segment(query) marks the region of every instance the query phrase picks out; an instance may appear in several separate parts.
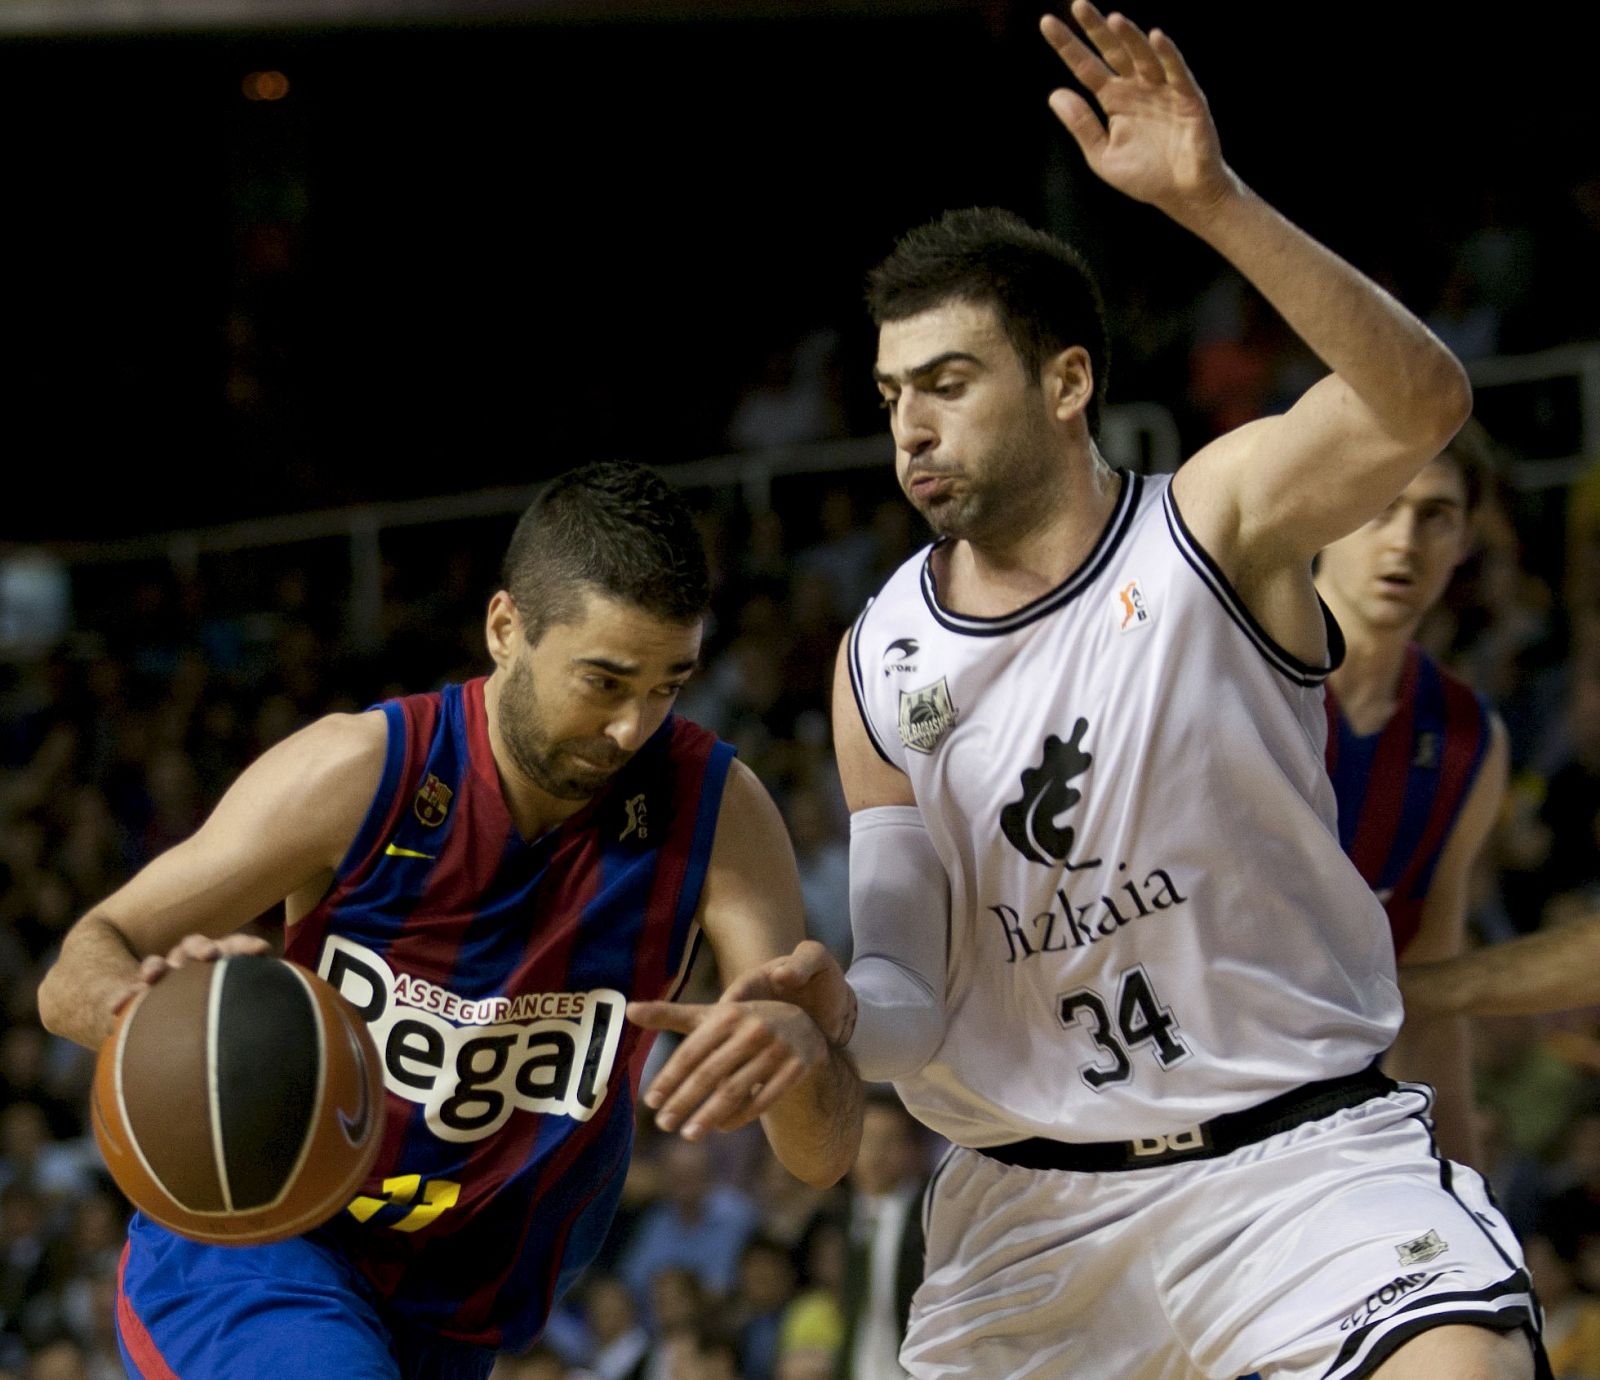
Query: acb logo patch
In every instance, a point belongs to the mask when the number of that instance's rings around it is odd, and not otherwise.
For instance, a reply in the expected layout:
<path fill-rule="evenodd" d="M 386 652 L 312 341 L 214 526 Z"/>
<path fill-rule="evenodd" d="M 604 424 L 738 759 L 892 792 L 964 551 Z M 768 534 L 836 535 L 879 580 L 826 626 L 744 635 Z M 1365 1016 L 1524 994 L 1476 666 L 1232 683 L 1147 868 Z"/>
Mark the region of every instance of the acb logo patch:
<path fill-rule="evenodd" d="M 434 828 L 443 823 L 447 815 L 453 792 L 434 774 L 428 773 L 417 792 L 414 801 L 414 814 L 425 827 Z"/>

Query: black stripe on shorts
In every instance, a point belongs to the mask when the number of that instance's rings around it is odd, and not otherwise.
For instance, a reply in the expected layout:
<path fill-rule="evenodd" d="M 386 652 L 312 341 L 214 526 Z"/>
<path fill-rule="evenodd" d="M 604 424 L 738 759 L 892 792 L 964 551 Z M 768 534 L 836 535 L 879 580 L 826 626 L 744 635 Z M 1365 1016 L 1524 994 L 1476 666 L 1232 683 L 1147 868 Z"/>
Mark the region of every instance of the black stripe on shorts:
<path fill-rule="evenodd" d="M 1525 1271 L 1519 1270 L 1507 1278 L 1483 1290 L 1424 1295 L 1409 1302 L 1385 1318 L 1367 1324 L 1351 1334 L 1322 1380 L 1363 1380 L 1374 1373 L 1400 1346 L 1424 1332 L 1445 1325 L 1470 1325 L 1500 1332 L 1523 1330 L 1533 1336 L 1531 1282 Z M 1543 1349 L 1534 1343 L 1535 1356 Z"/>

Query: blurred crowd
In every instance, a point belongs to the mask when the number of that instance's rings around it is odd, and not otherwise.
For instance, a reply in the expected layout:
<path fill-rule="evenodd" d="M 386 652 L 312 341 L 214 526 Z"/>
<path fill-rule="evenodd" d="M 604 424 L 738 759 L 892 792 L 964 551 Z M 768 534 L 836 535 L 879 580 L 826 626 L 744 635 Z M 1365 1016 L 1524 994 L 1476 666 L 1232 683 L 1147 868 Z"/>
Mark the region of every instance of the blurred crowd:
<path fill-rule="evenodd" d="M 193 831 L 230 780 L 260 752 L 312 718 L 485 672 L 481 618 L 510 522 L 385 534 L 382 624 L 373 637 L 352 634 L 348 552 L 335 543 L 203 559 L 182 570 L 161 563 L 86 566 L 70 571 L 70 609 L 61 625 L 11 633 L 0 675 L 0 1376 L 61 1380 L 123 1376 L 111 1323 L 125 1206 L 102 1171 L 83 1117 L 93 1056 L 42 1032 L 33 993 L 67 926 L 145 862 Z M 917 1198 L 940 1148 L 888 1098 L 873 1101 L 860 1160 L 844 1185 L 823 1193 L 789 1179 L 754 1128 L 701 1146 L 657 1134 L 644 1120 L 622 1211 L 600 1258 L 530 1354 L 501 1361 L 497 1380 L 811 1380 L 888 1377 L 919 1247 Z M 1488 696 L 1510 727 L 1514 786 L 1477 884 L 1472 920 L 1478 943 L 1565 923 L 1600 908 L 1600 456 L 1575 484 L 1534 490 L 1517 484 L 1517 443 L 1501 437 L 1502 480 L 1479 515 L 1479 548 L 1423 632 L 1430 649 Z M 741 492 L 694 492 L 716 588 L 702 671 L 681 698 L 680 711 L 732 741 L 782 804 L 795 843 L 811 932 L 847 961 L 847 820 L 832 761 L 828 712 L 835 648 L 851 617 L 924 536 L 886 471 L 777 481 L 770 506 L 752 509 Z M 1528 1246 L 1561 1380 L 1600 1380 L 1600 974 L 1596 1009 L 1561 1017 L 1477 1022 L 1479 1092 L 1489 1151 L 1482 1167 Z M 1193 310 L 1175 409 L 1189 450 L 1218 430 L 1280 405 L 1315 376 L 1302 351 L 1237 279 L 1221 278 Z M 768 358 L 727 424 L 728 445 L 750 451 L 827 440 L 847 428 L 838 334 L 819 329 Z M 1517 258 L 1533 252 L 1513 231 L 1490 224 L 1458 253 L 1429 319 L 1466 358 L 1491 355 L 1529 307 L 1513 288 Z"/>

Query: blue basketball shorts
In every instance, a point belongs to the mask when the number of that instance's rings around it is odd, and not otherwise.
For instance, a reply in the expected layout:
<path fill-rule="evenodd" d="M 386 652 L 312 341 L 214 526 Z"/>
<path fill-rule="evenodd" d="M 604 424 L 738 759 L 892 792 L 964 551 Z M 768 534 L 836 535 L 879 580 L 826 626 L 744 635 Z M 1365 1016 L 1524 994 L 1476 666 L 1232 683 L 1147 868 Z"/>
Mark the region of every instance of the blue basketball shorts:
<path fill-rule="evenodd" d="M 130 1374 L 143 1380 L 289 1380 L 312 1375 L 338 1376 L 343 1380 L 486 1380 L 496 1359 L 493 1351 L 409 1330 L 403 1322 L 385 1314 L 369 1286 L 343 1254 L 312 1238 L 300 1237 L 269 1245 L 239 1247 L 202 1244 L 174 1235 L 137 1213 L 132 1221 L 118 1276 L 116 1319 L 120 1347 Z"/>

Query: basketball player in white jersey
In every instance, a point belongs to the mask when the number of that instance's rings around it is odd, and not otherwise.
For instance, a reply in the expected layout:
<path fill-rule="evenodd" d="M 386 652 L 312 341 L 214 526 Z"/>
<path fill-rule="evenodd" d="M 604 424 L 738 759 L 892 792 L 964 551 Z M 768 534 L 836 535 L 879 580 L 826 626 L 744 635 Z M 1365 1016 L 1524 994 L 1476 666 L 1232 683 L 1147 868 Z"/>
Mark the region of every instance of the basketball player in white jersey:
<path fill-rule="evenodd" d="M 927 1277 L 916 1295 L 900 1361 L 913 1376 L 1107 1380 L 1513 1379 L 1536 1375 L 1537 1311 L 1518 1247 L 1474 1172 L 1438 1159 L 1422 1087 L 1393 1085 L 1375 1066 L 1401 1024 L 1392 945 L 1380 905 L 1338 847 L 1321 685 L 1341 649 L 1311 581 L 1313 555 L 1381 510 L 1462 425 L 1471 399 L 1461 367 L 1412 315 L 1251 193 L 1224 163 L 1205 100 L 1171 40 L 1077 0 L 1071 12 L 1089 41 L 1048 17 L 1043 32 L 1105 117 L 1074 91 L 1050 99 L 1097 175 L 1202 237 L 1257 287 L 1331 369 L 1286 415 L 1251 423 L 1205 447 L 1170 482 L 1111 471 L 1092 442 L 1105 347 L 1093 287 L 1072 251 L 1002 212 L 957 212 L 907 235 L 868 284 L 880 336 L 875 374 L 890 417 L 901 485 L 941 538 L 892 576 L 841 649 L 835 707 L 836 750 L 852 818 L 853 963 L 847 980 L 817 944 L 769 967 L 737 995 L 787 993 L 952 1146 L 926 1197 Z M 753 1050 L 691 1035 L 646 1098 L 669 1130 L 708 1084 L 727 1083 Z"/>

